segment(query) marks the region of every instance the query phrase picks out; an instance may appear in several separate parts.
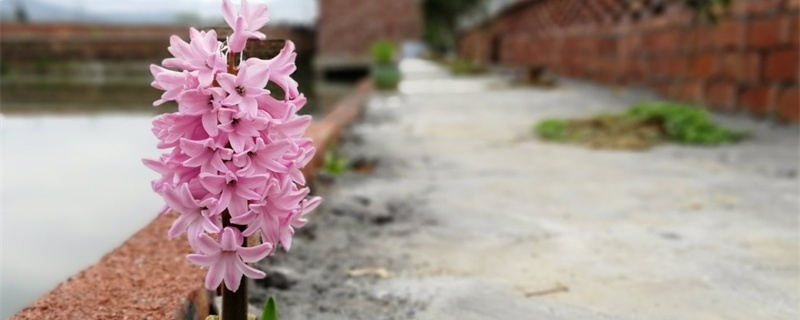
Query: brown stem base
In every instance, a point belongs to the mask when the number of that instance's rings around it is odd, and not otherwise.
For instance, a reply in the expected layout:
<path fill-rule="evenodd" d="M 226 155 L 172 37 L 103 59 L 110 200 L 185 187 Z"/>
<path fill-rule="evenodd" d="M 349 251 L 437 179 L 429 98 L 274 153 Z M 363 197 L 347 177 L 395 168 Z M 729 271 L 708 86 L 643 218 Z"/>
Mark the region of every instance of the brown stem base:
<path fill-rule="evenodd" d="M 222 288 L 222 305 L 221 320 L 247 320 L 248 314 L 247 283 L 247 279 L 243 277 L 238 290 L 234 292 L 229 290 L 223 283 Z M 222 221 L 223 227 L 233 227 L 242 230 L 241 226 L 230 223 L 230 215 L 227 210 L 222 213 Z M 242 246 L 247 246 L 247 241 L 245 240 Z"/>
<path fill-rule="evenodd" d="M 246 279 L 242 279 L 240 286 L 236 292 L 230 291 L 223 284 L 222 305 L 222 315 L 221 320 L 247 320 L 248 303 L 247 302 L 247 284 Z"/>

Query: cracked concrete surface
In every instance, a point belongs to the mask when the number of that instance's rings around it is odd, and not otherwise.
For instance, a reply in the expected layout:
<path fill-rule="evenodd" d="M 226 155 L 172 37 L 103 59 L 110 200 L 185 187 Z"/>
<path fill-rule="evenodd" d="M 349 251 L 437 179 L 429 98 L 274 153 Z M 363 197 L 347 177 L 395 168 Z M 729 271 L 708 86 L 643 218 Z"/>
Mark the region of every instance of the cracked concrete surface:
<path fill-rule="evenodd" d="M 709 148 L 663 145 L 645 152 L 596 150 L 542 142 L 531 135 L 531 124 L 546 117 L 577 117 L 622 110 L 629 104 L 650 97 L 641 93 L 609 90 L 589 85 L 568 82 L 553 90 L 508 87 L 502 77 L 453 78 L 434 65 L 420 61 L 405 61 L 401 67 L 405 74 L 400 96 L 378 95 L 371 102 L 364 120 L 352 130 L 363 141 L 349 153 L 381 159 L 390 170 L 335 192 L 331 197 L 365 196 L 379 199 L 387 193 L 408 195 L 419 199 L 415 213 L 426 221 L 404 236 L 377 237 L 369 244 L 376 254 L 405 259 L 407 266 L 394 277 L 373 283 L 373 290 L 426 303 L 413 319 L 795 319 L 800 316 L 799 232 L 798 223 L 798 129 L 734 116 L 716 116 L 724 125 L 751 131 L 751 137 L 742 143 Z"/>

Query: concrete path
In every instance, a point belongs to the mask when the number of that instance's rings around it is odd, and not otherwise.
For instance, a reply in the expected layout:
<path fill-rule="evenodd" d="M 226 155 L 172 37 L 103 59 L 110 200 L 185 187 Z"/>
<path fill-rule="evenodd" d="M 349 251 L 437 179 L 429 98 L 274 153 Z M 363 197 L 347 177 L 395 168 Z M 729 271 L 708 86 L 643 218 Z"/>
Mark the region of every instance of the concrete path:
<path fill-rule="evenodd" d="M 415 214 L 419 219 L 414 231 L 397 237 L 377 238 L 369 245 L 376 254 L 404 259 L 409 267 L 374 285 L 374 291 L 406 296 L 425 305 L 413 315 L 412 319 L 706 319 L 798 319 L 800 315 L 800 229 L 798 225 L 798 129 L 735 117 L 720 117 L 726 125 L 751 131 L 752 138 L 737 145 L 704 148 L 664 145 L 645 152 L 589 150 L 583 147 L 545 143 L 531 135 L 532 123 L 547 117 L 580 117 L 602 112 L 614 112 L 648 96 L 574 83 L 562 83 L 557 89 L 512 88 L 500 77 L 452 78 L 436 66 L 420 61 L 406 61 L 401 65 L 406 77 L 399 96 L 378 96 L 371 101 L 365 120 L 352 131 L 363 140 L 353 151 L 380 159 L 388 171 L 334 193 L 333 199 L 356 195 L 415 199 Z"/>

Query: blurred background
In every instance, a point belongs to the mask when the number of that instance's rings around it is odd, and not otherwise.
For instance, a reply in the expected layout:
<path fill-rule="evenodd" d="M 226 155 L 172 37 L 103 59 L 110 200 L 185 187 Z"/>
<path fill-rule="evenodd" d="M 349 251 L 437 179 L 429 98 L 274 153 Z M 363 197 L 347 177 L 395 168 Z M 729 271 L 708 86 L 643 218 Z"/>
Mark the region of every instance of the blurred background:
<path fill-rule="evenodd" d="M 456 73 L 474 73 L 495 70 L 512 73 L 527 82 L 543 81 L 551 74 L 615 85 L 647 88 L 672 99 L 705 105 L 718 112 L 741 113 L 780 122 L 797 122 L 800 118 L 798 103 L 798 1 L 784 0 L 415 0 L 251 0 L 269 4 L 271 20 L 264 32 L 272 39 L 290 39 L 297 44 L 298 70 L 295 76 L 310 101 L 303 112 L 316 115 L 351 89 L 356 81 L 370 74 L 378 41 L 392 42 L 395 58 L 425 57 L 447 65 Z M 156 140 L 149 132 L 153 115 L 174 110 L 176 105 L 150 106 L 160 93 L 150 87 L 149 65 L 167 57 L 168 36 L 175 34 L 187 39 L 188 27 L 223 27 L 219 0 L 143 0 L 126 2 L 113 0 L 1 0 L 0 5 L 0 115 L 2 139 L 2 318 L 8 317 L 63 280 L 92 263 L 150 221 L 161 206 L 161 200 L 151 191 L 149 181 L 156 177 L 139 162 L 142 157 L 157 157 Z M 281 46 L 262 46 L 253 53 L 266 58 Z"/>

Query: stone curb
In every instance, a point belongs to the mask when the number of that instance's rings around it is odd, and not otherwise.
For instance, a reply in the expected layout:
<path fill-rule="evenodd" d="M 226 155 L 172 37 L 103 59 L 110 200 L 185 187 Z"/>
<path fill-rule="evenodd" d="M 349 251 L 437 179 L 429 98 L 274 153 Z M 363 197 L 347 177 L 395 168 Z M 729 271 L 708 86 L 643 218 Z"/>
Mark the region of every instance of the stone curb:
<path fill-rule="evenodd" d="M 175 218 L 174 214 L 168 214 L 157 218 L 111 252 L 107 254 L 98 262 L 66 280 L 12 317 L 11 320 L 44 319 L 195 319 L 204 320 L 210 311 L 212 294 L 203 287 L 205 270 L 189 263 L 184 256 L 191 251 L 185 237 L 173 240 L 167 239 L 167 232 Z M 303 172 L 310 181 L 314 174 L 323 163 L 325 153 L 345 128 L 357 119 L 372 88 L 370 80 L 361 80 L 352 94 L 338 102 L 322 120 L 311 122 L 306 135 L 313 139 L 317 151 L 313 159 Z"/>

